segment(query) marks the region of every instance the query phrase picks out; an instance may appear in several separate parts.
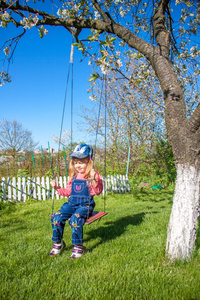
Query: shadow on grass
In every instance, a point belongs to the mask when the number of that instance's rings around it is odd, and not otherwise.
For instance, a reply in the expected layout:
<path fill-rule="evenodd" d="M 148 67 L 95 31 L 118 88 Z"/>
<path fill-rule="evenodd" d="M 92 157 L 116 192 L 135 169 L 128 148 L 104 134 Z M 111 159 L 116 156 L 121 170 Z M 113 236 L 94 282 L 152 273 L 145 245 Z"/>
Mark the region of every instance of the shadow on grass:
<path fill-rule="evenodd" d="M 141 191 L 137 192 L 137 200 L 142 201 L 148 201 L 157 202 L 166 201 L 166 199 L 169 199 L 170 203 L 172 202 L 173 198 L 174 191 L 164 190 L 157 190 L 153 191 L 147 190 L 145 191 Z"/>
<path fill-rule="evenodd" d="M 101 238 L 101 240 L 94 246 L 90 248 L 90 251 L 98 245 L 102 244 L 110 240 L 111 240 L 115 239 L 121 235 L 125 232 L 128 225 L 132 225 L 136 226 L 140 224 L 143 220 L 144 217 L 146 213 L 142 213 L 131 216 L 127 216 L 112 222 L 106 222 L 103 227 L 99 227 L 88 232 L 87 231 L 87 235 L 89 235 L 89 238 L 86 238 L 85 241 L 89 241 L 91 239 L 96 239 L 97 236 Z"/>

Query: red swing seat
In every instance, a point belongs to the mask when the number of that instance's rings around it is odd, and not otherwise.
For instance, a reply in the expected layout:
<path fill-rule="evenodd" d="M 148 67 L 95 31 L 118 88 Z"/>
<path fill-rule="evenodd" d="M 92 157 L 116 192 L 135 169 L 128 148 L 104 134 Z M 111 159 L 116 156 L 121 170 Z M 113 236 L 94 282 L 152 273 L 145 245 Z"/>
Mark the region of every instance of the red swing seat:
<path fill-rule="evenodd" d="M 108 213 L 106 212 L 93 211 L 91 216 L 87 219 L 86 220 L 84 225 L 88 225 L 97 220 L 100 219 Z M 50 216 L 54 216 L 52 215 L 54 214 L 50 215 Z M 68 221 L 70 220 L 69 218 Z"/>
<path fill-rule="evenodd" d="M 106 212 L 93 211 L 91 216 L 87 219 L 86 218 L 85 225 L 88 225 L 97 220 L 100 219 L 108 213 Z"/>

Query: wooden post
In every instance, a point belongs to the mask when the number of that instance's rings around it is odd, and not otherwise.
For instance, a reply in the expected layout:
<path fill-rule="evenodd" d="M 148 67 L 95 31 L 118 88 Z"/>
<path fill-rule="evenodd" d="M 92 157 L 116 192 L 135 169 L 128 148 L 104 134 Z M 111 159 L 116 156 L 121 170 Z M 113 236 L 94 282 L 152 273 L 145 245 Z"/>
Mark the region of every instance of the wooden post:
<path fill-rule="evenodd" d="M 8 201 L 10 201 L 11 203 L 12 199 L 12 189 L 11 180 L 8 176 L 7 184 L 8 196 Z"/>
<path fill-rule="evenodd" d="M 47 199 L 50 199 L 51 197 L 51 190 L 49 177 L 46 177 L 46 181 L 47 195 Z"/>
<path fill-rule="evenodd" d="M 22 196 L 23 202 L 26 202 L 27 197 L 26 190 L 26 179 L 24 176 L 22 179 Z"/>
<path fill-rule="evenodd" d="M 13 193 L 13 200 L 16 201 L 17 201 L 17 197 L 16 188 L 16 179 L 14 176 L 12 179 Z"/>
<path fill-rule="evenodd" d="M 18 201 L 21 201 L 22 199 L 21 185 L 21 177 L 18 177 L 17 183 L 18 195 Z"/>
<path fill-rule="evenodd" d="M 42 195 L 42 199 L 45 200 L 46 200 L 46 193 L 45 180 L 43 176 L 41 179 L 41 183 Z"/>
<path fill-rule="evenodd" d="M 2 187 L 3 197 L 3 201 L 6 201 L 6 190 L 5 179 L 3 176 L 2 181 Z"/>
<path fill-rule="evenodd" d="M 40 177 L 37 177 L 36 185 L 37 187 L 37 196 L 38 200 L 41 200 L 41 192 L 40 181 Z"/>
<path fill-rule="evenodd" d="M 36 200 L 37 190 L 36 191 L 36 186 L 35 177 L 33 177 L 32 180 L 31 184 L 32 182 L 32 189 L 33 193 L 32 193 L 34 200 Z"/>

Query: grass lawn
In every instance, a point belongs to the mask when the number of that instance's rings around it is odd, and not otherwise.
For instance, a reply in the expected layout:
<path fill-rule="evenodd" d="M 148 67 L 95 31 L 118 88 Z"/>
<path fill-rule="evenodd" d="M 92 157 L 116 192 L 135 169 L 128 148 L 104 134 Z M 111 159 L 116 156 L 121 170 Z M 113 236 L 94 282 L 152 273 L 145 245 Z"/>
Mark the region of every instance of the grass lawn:
<path fill-rule="evenodd" d="M 127 194 L 123 195 L 115 194 L 107 196 L 106 204 L 108 215 L 101 220 L 84 227 L 84 234 L 86 253 L 81 259 L 73 260 L 69 259 L 72 250 L 71 239 L 71 227 L 66 223 L 64 238 L 68 248 L 58 257 L 49 258 L 48 254 L 52 247 L 51 236 L 51 227 L 49 213 L 51 213 L 52 201 L 29 201 L 25 203 L 11 203 L 5 204 L 0 212 L 0 299 L 57 299 L 132 299 L 186 299 L 190 300 L 200 299 L 200 250 L 196 247 L 192 260 L 188 262 L 181 262 L 169 263 L 165 256 L 165 247 L 168 223 L 172 204 L 173 188 L 169 188 L 159 191 L 148 191 L 135 194 Z M 96 197 L 97 210 L 103 208 L 103 197 Z M 54 212 L 60 208 L 65 199 L 55 200 Z"/>

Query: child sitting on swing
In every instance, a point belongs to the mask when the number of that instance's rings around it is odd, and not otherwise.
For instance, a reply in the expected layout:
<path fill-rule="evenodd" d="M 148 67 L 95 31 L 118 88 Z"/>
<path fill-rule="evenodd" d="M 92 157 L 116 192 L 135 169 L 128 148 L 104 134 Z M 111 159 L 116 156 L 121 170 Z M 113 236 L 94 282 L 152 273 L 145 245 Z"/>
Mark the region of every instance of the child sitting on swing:
<path fill-rule="evenodd" d="M 49 254 L 51 256 L 59 255 L 66 247 L 63 237 L 65 223 L 69 218 L 69 223 L 72 229 L 72 243 L 74 247 L 72 251 L 71 259 L 78 258 L 84 254 L 85 248 L 83 245 L 83 226 L 86 220 L 91 214 L 95 206 L 93 198 L 94 195 L 99 195 L 103 189 L 103 183 L 99 173 L 94 171 L 92 158 L 93 154 L 93 150 L 91 146 L 84 144 L 76 146 L 73 153 L 70 155 L 71 159 L 69 169 L 69 175 L 70 179 L 67 184 L 66 188 L 62 188 L 57 186 L 56 180 L 51 181 L 51 186 L 56 189 L 57 193 L 65 197 L 69 197 L 68 202 L 64 203 L 59 211 L 53 214 L 51 218 L 53 233 L 52 241 L 54 241 L 53 248 Z"/>

